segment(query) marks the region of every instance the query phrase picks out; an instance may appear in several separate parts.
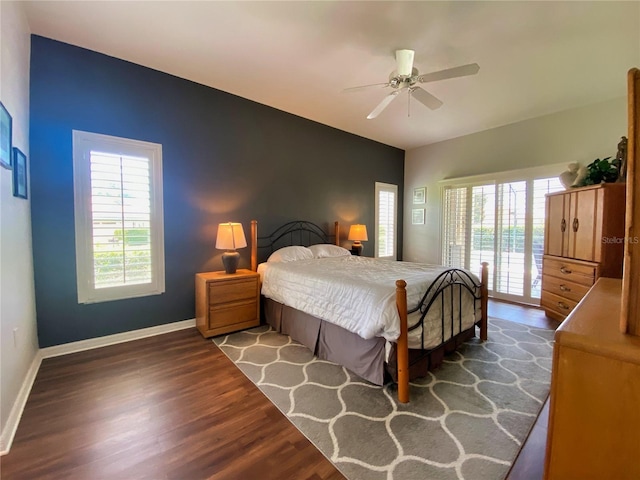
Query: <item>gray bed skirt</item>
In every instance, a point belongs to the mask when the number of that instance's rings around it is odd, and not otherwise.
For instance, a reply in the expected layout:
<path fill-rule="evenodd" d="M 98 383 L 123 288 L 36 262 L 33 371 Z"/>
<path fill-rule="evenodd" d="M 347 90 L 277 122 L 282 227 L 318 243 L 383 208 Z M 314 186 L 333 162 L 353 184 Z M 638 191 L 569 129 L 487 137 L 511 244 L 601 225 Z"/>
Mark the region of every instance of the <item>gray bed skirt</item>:
<path fill-rule="evenodd" d="M 263 296 L 263 312 L 267 323 L 278 332 L 285 334 L 309 348 L 318 358 L 340 364 L 359 376 L 377 385 L 383 385 L 385 377 L 385 339 L 377 337 L 367 340 L 341 327 L 274 301 Z"/>

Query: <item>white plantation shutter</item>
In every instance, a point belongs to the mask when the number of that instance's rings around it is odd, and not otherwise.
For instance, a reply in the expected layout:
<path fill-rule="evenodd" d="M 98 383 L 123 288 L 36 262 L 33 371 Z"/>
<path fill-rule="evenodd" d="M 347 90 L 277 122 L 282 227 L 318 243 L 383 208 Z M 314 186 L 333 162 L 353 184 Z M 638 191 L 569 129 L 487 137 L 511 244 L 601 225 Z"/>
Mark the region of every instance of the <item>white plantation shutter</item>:
<path fill-rule="evenodd" d="M 150 238 L 151 217 L 150 212 L 150 193 L 149 158 L 132 157 L 92 151 L 90 155 L 91 173 L 91 195 L 93 234 L 93 265 L 95 288 L 103 288 L 120 285 L 128 285 L 151 282 L 153 269 Z"/>
<path fill-rule="evenodd" d="M 466 267 L 465 263 L 467 242 L 467 187 L 460 188 L 447 188 L 444 190 L 443 209 L 443 264 L 447 266 L 462 268 Z"/>
<path fill-rule="evenodd" d="M 375 257 L 396 259 L 397 203 L 397 185 L 388 184 L 376 182 L 375 187 L 376 207 L 375 229 L 376 233 L 375 240 Z"/>
<path fill-rule="evenodd" d="M 479 185 L 471 187 L 471 210 L 470 214 L 471 220 L 471 234 L 469 261 L 466 267 L 470 269 L 475 273 L 479 273 L 482 262 L 488 262 L 489 266 L 488 277 L 489 289 L 493 290 L 494 271 L 495 261 L 495 246 L 496 200 L 496 189 L 495 184 L 490 184 L 486 185 Z"/>
<path fill-rule="evenodd" d="M 79 303 L 88 303 L 162 293 L 164 289 L 164 260 L 162 206 L 161 145 L 83 132 L 74 131 L 74 177 L 76 224 L 76 247 Z"/>
<path fill-rule="evenodd" d="M 523 297 L 524 293 L 525 265 L 525 244 L 527 183 L 523 181 L 497 184 L 496 188 L 497 198 L 496 221 L 496 257 L 495 273 L 496 277 L 495 288 L 496 292 Z"/>

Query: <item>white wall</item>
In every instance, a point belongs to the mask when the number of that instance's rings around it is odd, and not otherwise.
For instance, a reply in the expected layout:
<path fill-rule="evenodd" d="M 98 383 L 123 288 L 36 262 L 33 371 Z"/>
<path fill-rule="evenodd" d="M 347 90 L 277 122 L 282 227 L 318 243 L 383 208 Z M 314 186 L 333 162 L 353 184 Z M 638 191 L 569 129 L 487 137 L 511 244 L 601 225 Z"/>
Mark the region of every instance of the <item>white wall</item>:
<path fill-rule="evenodd" d="M 1 428 L 0 451 L 5 451 L 11 441 L 25 398 L 25 385 L 30 386 L 29 377 L 38 355 L 30 214 L 30 201 L 14 197 L 12 193 L 12 171 L 0 167 L 0 368 L 0 424 Z M 29 78 L 30 32 L 22 6 L 16 2 L 1 1 L 0 6 L 0 41 L 1 53 L 0 76 L 0 99 L 13 118 L 13 145 L 26 154 L 29 163 Z"/>
<path fill-rule="evenodd" d="M 405 155 L 404 237 L 403 260 L 440 264 L 441 196 L 439 181 L 444 179 L 491 173 L 552 164 L 576 162 L 586 165 L 598 157 L 615 156 L 620 138 L 627 135 L 626 96 L 580 108 L 565 111 L 410 150 Z M 427 186 L 426 223 L 419 226 L 411 224 L 412 198 L 413 188 Z"/>

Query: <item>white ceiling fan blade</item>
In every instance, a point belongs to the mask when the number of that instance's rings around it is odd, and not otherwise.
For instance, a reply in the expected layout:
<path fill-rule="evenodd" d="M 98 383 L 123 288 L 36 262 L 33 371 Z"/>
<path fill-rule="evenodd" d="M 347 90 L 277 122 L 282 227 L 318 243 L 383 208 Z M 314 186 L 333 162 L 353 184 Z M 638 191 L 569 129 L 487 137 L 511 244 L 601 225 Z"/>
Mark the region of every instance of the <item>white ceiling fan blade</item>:
<path fill-rule="evenodd" d="M 402 49 L 404 50 L 396 50 L 395 55 L 396 53 L 397 74 L 400 76 L 411 76 L 413 67 L 414 57 L 415 52 L 412 50 Z"/>
<path fill-rule="evenodd" d="M 437 109 L 443 105 L 443 102 L 425 90 L 420 87 L 414 87 L 410 89 L 410 91 L 412 96 L 424 105 L 433 110 Z"/>
<path fill-rule="evenodd" d="M 439 71 L 425 74 L 419 76 L 418 81 L 423 83 L 465 76 L 473 75 L 478 73 L 480 67 L 477 63 L 473 63 Z"/>
<path fill-rule="evenodd" d="M 364 85 L 361 86 L 349 87 L 342 90 L 342 93 L 345 93 L 359 91 L 370 87 L 374 87 L 377 86 L 386 87 L 390 85 L 389 81 L 385 83 L 380 83 Z"/>
<path fill-rule="evenodd" d="M 377 117 L 394 99 L 401 91 L 397 90 L 385 97 L 383 99 L 367 117 L 367 119 L 373 119 Z"/>

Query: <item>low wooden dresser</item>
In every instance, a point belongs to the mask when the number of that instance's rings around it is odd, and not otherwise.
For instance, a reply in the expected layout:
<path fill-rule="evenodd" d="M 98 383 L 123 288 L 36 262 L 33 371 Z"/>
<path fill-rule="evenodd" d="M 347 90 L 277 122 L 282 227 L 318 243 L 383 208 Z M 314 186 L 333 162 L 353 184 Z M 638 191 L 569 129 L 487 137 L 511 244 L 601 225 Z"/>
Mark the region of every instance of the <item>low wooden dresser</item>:
<path fill-rule="evenodd" d="M 260 278 L 258 273 L 239 268 L 235 274 L 228 274 L 223 271 L 216 272 L 198 273 L 195 278 L 196 294 L 196 325 L 201 334 L 205 337 L 210 337 L 257 326 L 260 324 L 259 298 L 260 294 Z"/>
<path fill-rule="evenodd" d="M 640 476 L 640 378 L 640 337 L 621 333 L 619 327 L 621 280 L 601 277 L 556 331 L 554 349 L 550 397 L 550 409 L 544 479 L 549 480 L 593 479 L 598 480 L 637 480 Z"/>

